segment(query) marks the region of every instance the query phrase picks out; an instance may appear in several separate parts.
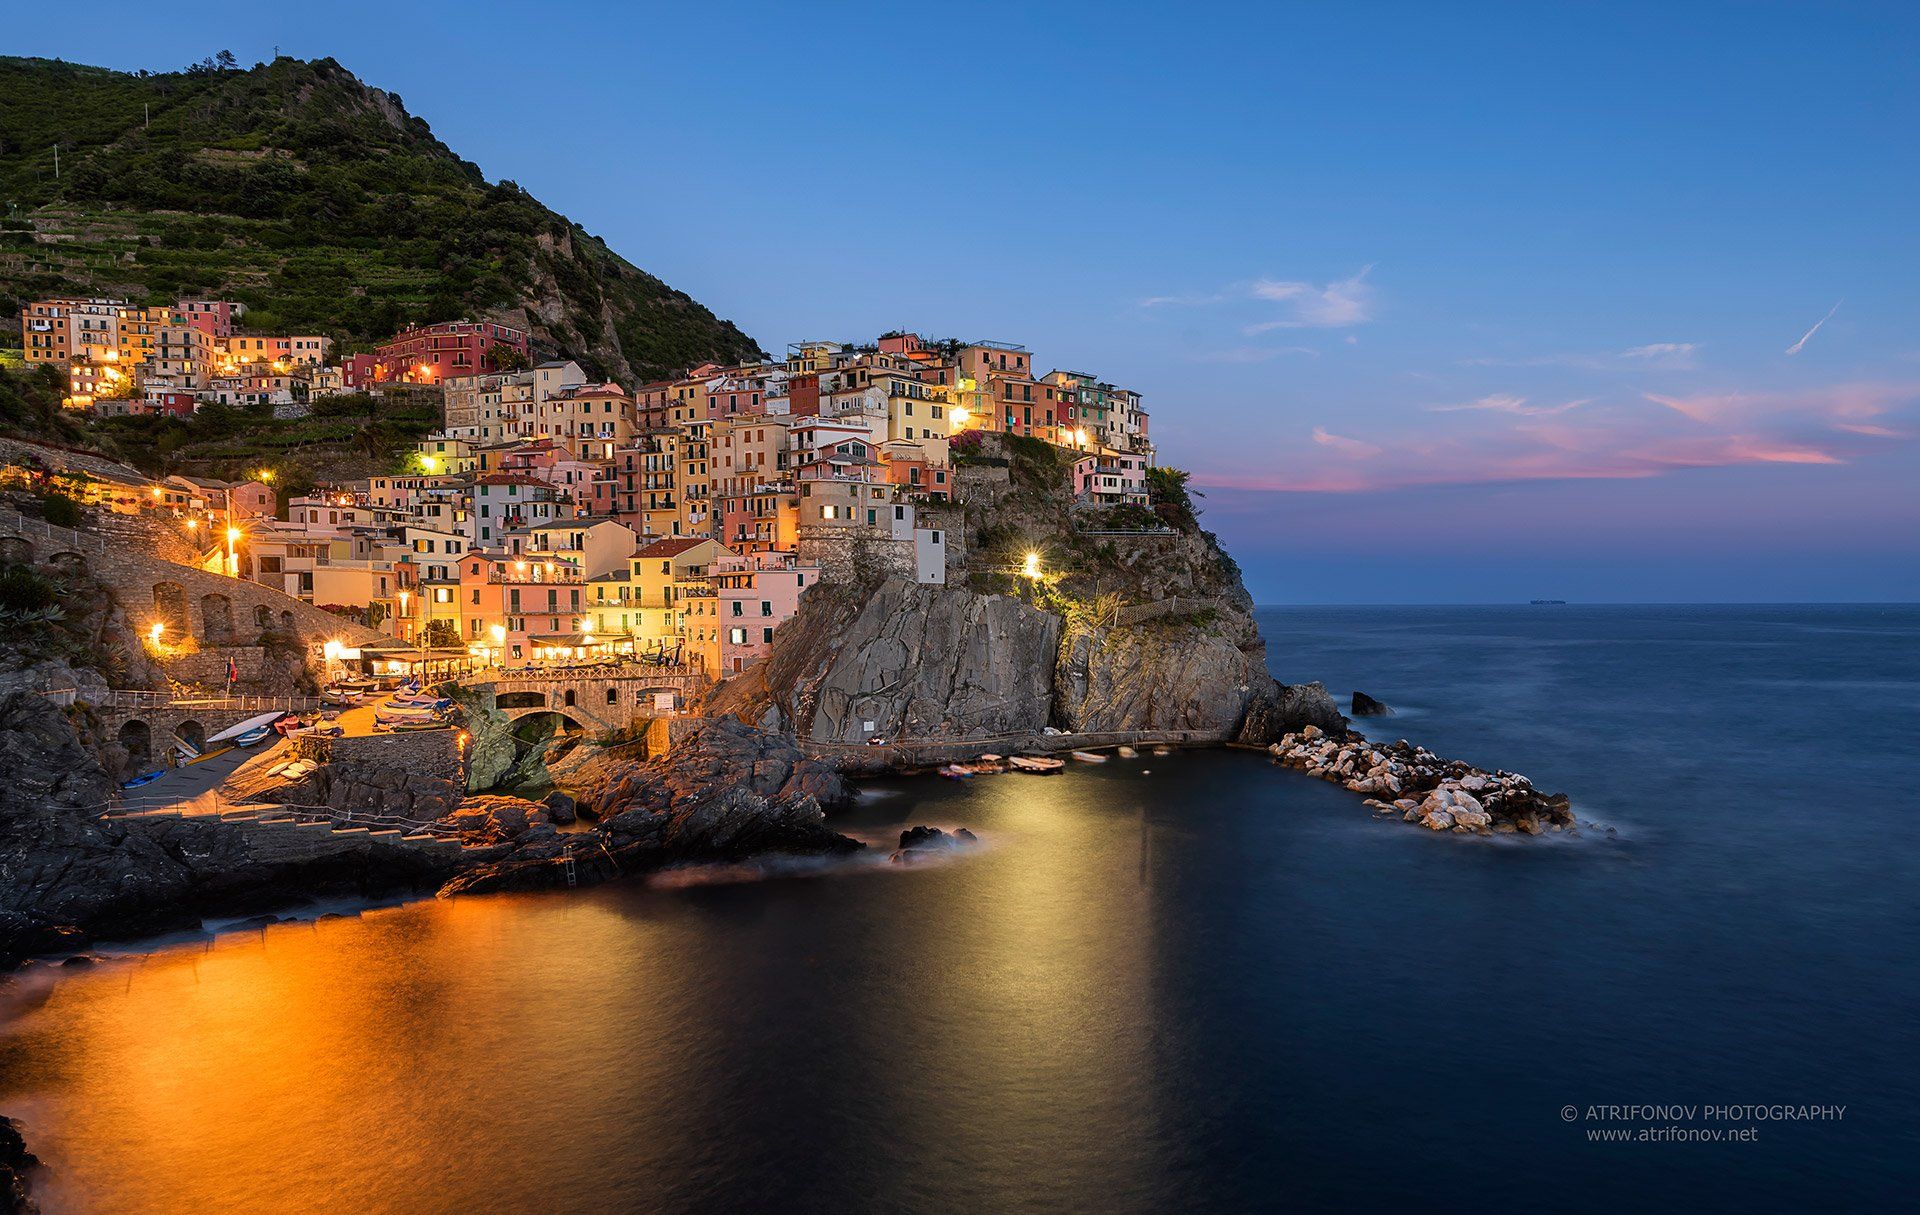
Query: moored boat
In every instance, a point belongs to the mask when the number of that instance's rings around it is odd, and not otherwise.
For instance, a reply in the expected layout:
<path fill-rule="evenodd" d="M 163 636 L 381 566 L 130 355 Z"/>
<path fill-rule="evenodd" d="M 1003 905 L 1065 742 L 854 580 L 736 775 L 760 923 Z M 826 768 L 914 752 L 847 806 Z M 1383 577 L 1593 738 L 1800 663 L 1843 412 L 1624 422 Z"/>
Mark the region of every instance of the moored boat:
<path fill-rule="evenodd" d="M 1070 753 L 1072 758 L 1077 761 L 1089 763 L 1106 763 L 1109 757 L 1095 752 L 1082 750 L 1075 750 Z"/>
<path fill-rule="evenodd" d="M 164 775 L 166 769 L 161 768 L 136 776 L 122 784 L 122 789 L 131 789 L 143 786 Z"/>
<path fill-rule="evenodd" d="M 1009 758 L 1008 763 L 1016 770 L 1033 774 L 1056 774 L 1065 768 L 1065 761 L 1057 758 L 1033 756 L 1014 756 Z"/>

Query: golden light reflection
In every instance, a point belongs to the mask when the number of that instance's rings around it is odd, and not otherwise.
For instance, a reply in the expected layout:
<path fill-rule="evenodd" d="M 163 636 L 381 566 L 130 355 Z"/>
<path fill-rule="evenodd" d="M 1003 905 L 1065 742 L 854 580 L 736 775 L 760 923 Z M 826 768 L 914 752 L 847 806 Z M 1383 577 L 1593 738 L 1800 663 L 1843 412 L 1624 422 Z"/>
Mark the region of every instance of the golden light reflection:
<path fill-rule="evenodd" d="M 634 1102 L 633 1092 L 699 1092 L 709 1056 L 682 977 L 694 970 L 684 953 L 675 967 L 669 933 L 592 898 L 510 897 L 427 901 L 338 921 L 277 925 L 94 968 L 59 980 L 44 1006 L 21 1017 L 0 1045 L 0 1096 L 15 1113 L 30 1092 L 34 1150 L 52 1165 L 40 1187 L 46 1209 L 151 1213 L 193 1211 L 301 1212 L 551 1210 L 555 1175 L 540 1169 L 501 1170 L 477 1165 L 521 1156 L 531 1127 L 619 1126 L 626 1163 L 648 1169 L 699 1156 L 698 1132 L 670 1102 Z"/>

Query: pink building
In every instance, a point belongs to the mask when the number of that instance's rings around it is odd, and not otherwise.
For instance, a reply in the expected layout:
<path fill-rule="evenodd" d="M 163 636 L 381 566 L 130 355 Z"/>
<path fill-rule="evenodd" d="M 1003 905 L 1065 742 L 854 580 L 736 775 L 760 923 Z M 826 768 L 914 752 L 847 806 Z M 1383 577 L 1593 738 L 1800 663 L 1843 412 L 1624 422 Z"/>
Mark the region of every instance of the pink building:
<path fill-rule="evenodd" d="M 1104 450 L 1083 456 L 1074 463 L 1072 481 L 1076 502 L 1083 505 L 1112 506 L 1128 503 L 1146 506 L 1148 501 L 1145 478 L 1147 461 L 1143 455 Z"/>
<path fill-rule="evenodd" d="M 463 640 L 470 646 L 485 648 L 489 657 L 506 663 L 525 662 L 546 651 L 575 643 L 586 610 L 585 585 L 579 569 L 562 563 L 517 558 L 498 553 L 470 551 L 460 564 L 460 614 L 465 626 Z"/>
<path fill-rule="evenodd" d="M 770 650 L 775 629 L 797 612 L 802 594 L 819 580 L 819 568 L 798 565 L 792 552 L 760 552 L 716 563 L 710 571 L 718 597 L 720 638 L 720 672 L 723 677 L 739 673 L 765 657 Z"/>
<path fill-rule="evenodd" d="M 341 386 L 349 391 L 363 391 L 380 382 L 384 382 L 378 355 L 362 353 L 345 356 L 340 362 Z"/>
<path fill-rule="evenodd" d="M 183 299 L 178 301 L 177 310 L 188 325 L 215 339 L 223 340 L 231 337 L 237 322 L 246 310 L 244 305 L 230 301 Z"/>

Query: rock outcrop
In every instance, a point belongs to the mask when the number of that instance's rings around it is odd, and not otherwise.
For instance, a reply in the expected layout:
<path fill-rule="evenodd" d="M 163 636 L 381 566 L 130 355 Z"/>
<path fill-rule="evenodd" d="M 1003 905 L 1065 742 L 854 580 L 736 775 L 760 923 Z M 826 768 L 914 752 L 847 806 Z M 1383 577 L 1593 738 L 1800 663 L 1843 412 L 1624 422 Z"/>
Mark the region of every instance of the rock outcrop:
<path fill-rule="evenodd" d="M 530 830 L 509 854 L 461 874 L 443 887 L 442 895 L 587 884 L 676 864 L 738 861 L 771 854 L 828 855 L 856 852 L 864 846 L 825 826 L 825 809 L 849 803 L 852 792 L 832 766 L 805 756 L 790 738 L 756 729 L 728 715 L 709 719 L 678 741 L 666 756 L 648 762 L 602 756 L 580 805 L 602 821 L 591 830 L 566 834 Z"/>
<path fill-rule="evenodd" d="M 1448 760 L 1405 740 L 1380 745 L 1351 734 L 1333 734 L 1311 726 L 1271 744 L 1268 750 L 1281 764 L 1370 796 L 1364 804 L 1435 831 L 1541 834 L 1544 830 L 1572 829 L 1577 825 L 1567 795 L 1539 793 L 1527 777 L 1502 770 L 1489 773 L 1457 760 Z"/>
<path fill-rule="evenodd" d="M 922 825 L 901 832 L 898 849 L 889 858 L 892 864 L 908 864 L 921 860 L 929 859 L 978 844 L 977 835 L 965 828 L 959 828 L 950 833 L 939 828 Z"/>
<path fill-rule="evenodd" d="M 1055 724 L 1071 732 L 1170 730 L 1236 733 L 1251 711 L 1279 700 L 1279 690 L 1263 664 L 1263 652 L 1248 653 L 1229 638 L 1194 627 L 1152 622 L 1130 627 L 1088 627 L 1071 629 L 1060 649 L 1053 673 Z"/>
<path fill-rule="evenodd" d="M 1351 711 L 1354 716 L 1381 716 L 1392 715 L 1394 711 L 1384 703 L 1363 692 L 1355 691 L 1351 697 Z"/>
<path fill-rule="evenodd" d="M 809 592 L 797 617 L 779 630 L 763 681 L 757 681 L 758 704 L 733 705 L 725 691 L 715 701 L 716 711 L 743 710 L 750 720 L 816 742 L 862 742 L 873 733 L 942 739 L 1036 732 L 1050 723 L 1051 680 L 1062 624 L 1058 617 L 1010 598 L 890 578 L 872 587 L 823 586 Z"/>

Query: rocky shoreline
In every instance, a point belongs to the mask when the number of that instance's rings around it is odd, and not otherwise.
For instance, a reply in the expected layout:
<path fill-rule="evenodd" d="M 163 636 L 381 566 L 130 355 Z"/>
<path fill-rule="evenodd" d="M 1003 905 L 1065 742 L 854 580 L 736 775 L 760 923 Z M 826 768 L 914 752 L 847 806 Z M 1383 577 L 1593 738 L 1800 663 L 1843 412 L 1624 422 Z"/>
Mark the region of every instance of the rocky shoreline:
<path fill-rule="evenodd" d="M 1270 744 L 1267 750 L 1279 764 L 1368 795 L 1363 804 L 1434 831 L 1486 834 L 1535 834 L 1578 827 L 1567 794 L 1541 794 L 1525 776 L 1499 769 L 1491 773 L 1457 760 L 1449 760 L 1404 739 L 1378 744 L 1348 730 L 1336 735 L 1311 724 Z"/>

